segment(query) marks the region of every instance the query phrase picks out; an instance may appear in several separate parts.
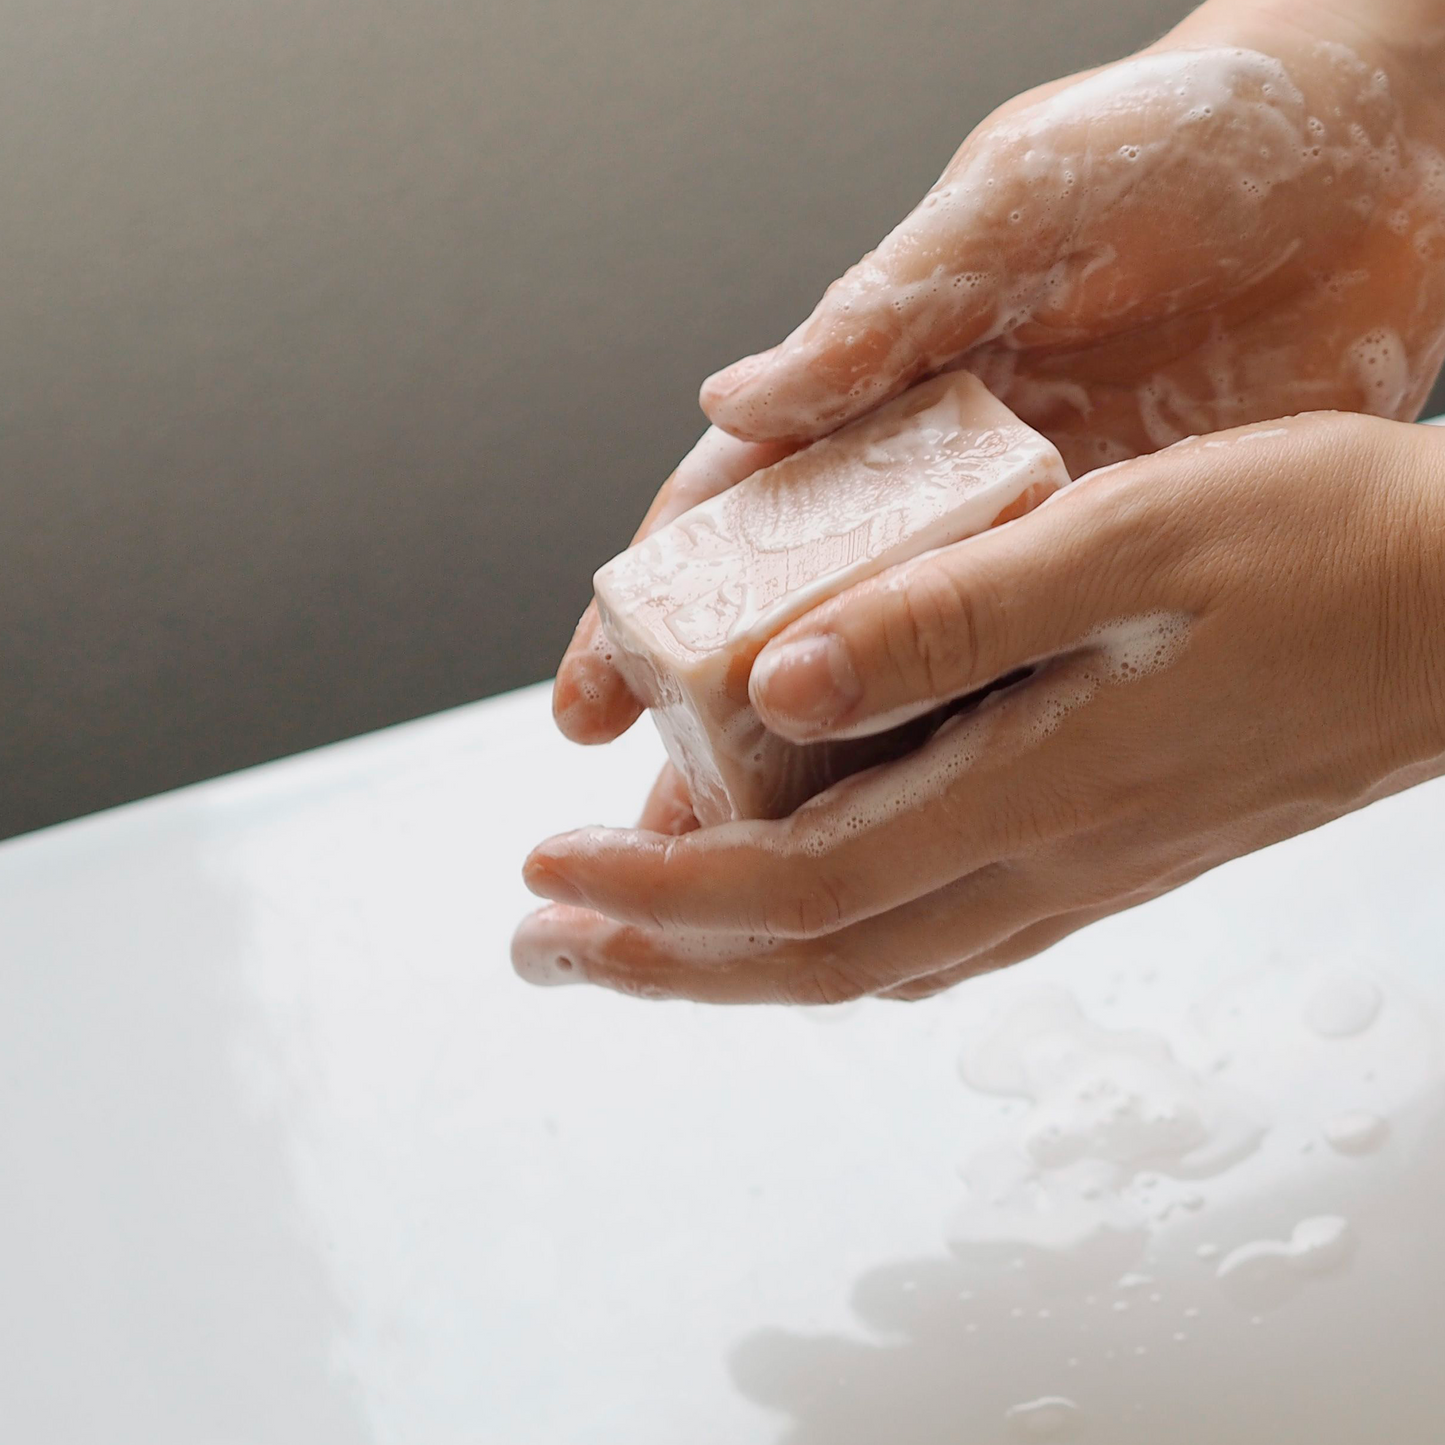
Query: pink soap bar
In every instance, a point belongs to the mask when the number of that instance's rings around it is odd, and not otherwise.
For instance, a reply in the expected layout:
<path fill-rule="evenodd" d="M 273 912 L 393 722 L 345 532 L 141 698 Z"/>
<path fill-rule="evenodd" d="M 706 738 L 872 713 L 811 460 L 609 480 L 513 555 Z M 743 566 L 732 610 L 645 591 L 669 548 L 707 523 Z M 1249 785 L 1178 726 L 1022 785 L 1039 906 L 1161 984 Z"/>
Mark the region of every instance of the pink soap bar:
<path fill-rule="evenodd" d="M 620 671 L 636 695 L 650 707 L 669 754 L 688 782 L 697 816 L 704 825 L 735 818 L 781 817 L 835 780 L 917 743 L 916 727 L 846 742 L 797 746 L 767 731 L 748 700 L 748 676 L 758 652 L 780 630 L 821 602 L 893 565 L 1025 513 L 1070 479 L 1055 447 L 1012 414 L 969 373 L 953 372 L 923 383 L 875 411 L 693 509 L 605 565 L 594 578 L 600 614 Z"/>

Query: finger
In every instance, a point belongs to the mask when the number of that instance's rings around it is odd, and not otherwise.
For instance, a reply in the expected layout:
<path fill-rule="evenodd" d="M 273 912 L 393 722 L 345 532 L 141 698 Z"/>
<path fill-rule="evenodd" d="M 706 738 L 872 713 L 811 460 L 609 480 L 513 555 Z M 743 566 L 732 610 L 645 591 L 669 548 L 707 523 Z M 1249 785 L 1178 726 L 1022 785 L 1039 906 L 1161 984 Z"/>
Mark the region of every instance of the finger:
<path fill-rule="evenodd" d="M 987 335 L 999 317 L 1004 258 L 984 234 L 991 229 L 982 219 L 971 228 L 957 213 L 985 201 L 956 194 L 945 179 L 880 245 L 830 286 L 810 317 L 778 346 L 742 360 L 708 378 L 700 392 L 701 407 L 713 423 L 734 435 L 756 441 L 779 438 L 807 441 L 823 436 L 902 391 L 912 382 L 955 361 Z"/>
<path fill-rule="evenodd" d="M 1058 285 L 1048 271 L 1070 226 L 1067 210 L 1031 180 L 1040 150 L 1023 131 L 1009 129 L 1009 122 L 1096 72 L 1087 71 L 1050 82 L 1009 100 L 967 139 L 922 201 L 875 249 L 828 288 L 812 315 L 777 347 L 739 361 L 708 378 L 701 390 L 702 409 L 716 425 L 739 438 L 815 440 L 901 391 L 918 378 L 959 361 L 970 348 L 999 333 Z M 1060 173 L 1070 169 L 1066 156 L 1053 157 Z"/>
<path fill-rule="evenodd" d="M 989 869 L 961 880 L 927 897 L 822 940 L 756 941 L 725 935 L 690 936 L 621 924 L 589 910 L 553 905 L 526 919 L 514 939 L 513 960 L 519 975 L 543 985 L 584 982 L 647 998 L 683 998 L 716 1003 L 832 1004 L 896 988 L 911 978 L 934 974 L 962 952 L 978 953 L 1020 931 L 1039 907 L 1031 879 L 1004 869 Z"/>
<path fill-rule="evenodd" d="M 1202 310 L 1227 290 L 1239 295 L 1267 277 L 1304 279 L 1311 235 L 1358 234 L 1359 219 L 1346 214 L 1330 167 L 1302 166 L 1287 179 L 1256 181 L 1258 162 L 1271 156 L 1276 125 L 1305 126 L 1304 100 L 1269 57 L 1237 49 L 1220 65 L 1200 66 L 1187 48 L 1165 42 L 1160 48 L 1022 96 L 990 117 L 970 136 L 921 205 L 869 255 L 830 288 L 811 317 L 779 346 L 730 366 L 704 383 L 701 406 L 714 423 L 743 438 L 818 437 L 896 394 L 918 377 L 959 362 L 968 350 L 1003 337 L 1007 345 L 1058 349 L 1133 330 L 1142 321 Z M 1161 218 L 1181 244 L 1160 245 Z M 1217 251 L 1228 255 L 1228 265 L 1199 264 Z"/>
<path fill-rule="evenodd" d="M 577 743 L 598 744 L 610 741 L 628 729 L 642 711 L 614 664 L 611 645 L 601 627 L 595 604 L 588 605 L 558 668 L 553 693 L 553 715 L 560 732 Z M 633 540 L 637 540 L 786 455 L 793 448 L 777 443 L 759 445 L 743 442 L 710 427 L 660 489 Z"/>
<path fill-rule="evenodd" d="M 750 699 L 769 729 L 798 743 L 879 732 L 1069 649 L 1084 645 L 1094 627 L 1160 605 L 1167 531 L 1139 523 L 1137 483 L 1148 463 L 1141 461 L 1100 472 L 1060 492 L 1026 517 L 894 567 L 824 603 L 781 632 L 759 653 L 749 680 Z"/>
<path fill-rule="evenodd" d="M 553 686 L 552 708 L 555 725 L 570 741 L 590 745 L 606 743 L 623 734 L 644 711 L 616 668 L 611 644 L 602 629 L 595 602 L 589 602 L 561 661 Z"/>
<path fill-rule="evenodd" d="M 680 836 L 699 827 L 685 779 L 670 761 L 662 769 L 650 792 L 637 825 L 641 829 L 668 836 Z"/>
<path fill-rule="evenodd" d="M 1080 764 L 1080 748 L 1103 747 L 1098 738 L 1116 719 L 1097 704 L 1082 724 L 1064 729 L 1064 719 L 1131 674 L 1119 672 L 1111 652 L 1095 649 L 1055 663 L 1019 687 L 991 695 L 975 712 L 949 721 L 918 752 L 843 780 L 783 820 L 730 822 L 671 838 L 634 830 L 584 829 L 545 841 L 527 859 L 523 875 L 531 891 L 554 901 L 589 907 L 621 921 L 652 928 L 735 933 L 773 939 L 820 937 L 925 895 L 990 864 L 1021 858 L 1089 827 L 1108 825 L 1125 805 L 1127 790 L 1115 786 L 1107 767 Z M 1144 652 L 1170 642 L 1173 619 L 1165 619 L 1162 638 L 1144 638 Z"/>
<path fill-rule="evenodd" d="M 974 977 L 1004 968 L 1037 956 L 1080 929 L 1110 914 L 1113 909 L 1082 909 L 1029 925 L 1008 938 L 934 974 L 913 979 L 882 992 L 879 997 L 896 1001 L 915 1002 L 932 997 Z"/>

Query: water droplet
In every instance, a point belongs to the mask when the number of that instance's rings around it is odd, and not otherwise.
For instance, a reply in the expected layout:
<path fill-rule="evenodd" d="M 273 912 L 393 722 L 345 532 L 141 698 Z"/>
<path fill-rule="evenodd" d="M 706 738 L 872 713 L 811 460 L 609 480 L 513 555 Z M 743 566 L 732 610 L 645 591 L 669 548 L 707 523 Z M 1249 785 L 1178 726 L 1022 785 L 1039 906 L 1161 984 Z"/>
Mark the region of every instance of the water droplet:
<path fill-rule="evenodd" d="M 1352 1037 L 1362 1033 L 1372 1025 L 1378 1015 L 1382 1001 L 1380 990 L 1372 981 L 1358 974 L 1338 974 L 1328 980 L 1317 989 L 1304 1010 L 1304 1019 L 1308 1026 L 1322 1037 L 1334 1039 Z"/>
<path fill-rule="evenodd" d="M 1014 1406 L 1006 1412 L 1006 1423 L 1012 1438 L 1019 1441 L 1067 1442 L 1077 1439 L 1082 1429 L 1083 1417 L 1076 1403 L 1063 1396 L 1050 1396 Z"/>
<path fill-rule="evenodd" d="M 1220 1247 L 1213 1243 L 1201 1243 L 1196 1250 L 1196 1256 L 1200 1259 L 1206 1261 L 1216 1258 L 1220 1252 Z"/>
<path fill-rule="evenodd" d="M 1386 1120 L 1368 1111 L 1358 1110 L 1344 1113 L 1331 1120 L 1325 1131 L 1326 1139 L 1335 1150 L 1345 1155 L 1363 1155 L 1373 1152 L 1381 1146 L 1388 1135 L 1389 1127 Z"/>
<path fill-rule="evenodd" d="M 1347 1221 L 1337 1216 L 1321 1216 L 1300 1221 L 1288 1240 L 1258 1240 L 1235 1249 L 1221 1261 L 1216 1276 L 1225 1291 L 1240 1302 L 1258 1309 L 1275 1307 L 1299 1291 L 1308 1279 L 1333 1272 L 1347 1261 L 1353 1249 L 1353 1236 Z"/>

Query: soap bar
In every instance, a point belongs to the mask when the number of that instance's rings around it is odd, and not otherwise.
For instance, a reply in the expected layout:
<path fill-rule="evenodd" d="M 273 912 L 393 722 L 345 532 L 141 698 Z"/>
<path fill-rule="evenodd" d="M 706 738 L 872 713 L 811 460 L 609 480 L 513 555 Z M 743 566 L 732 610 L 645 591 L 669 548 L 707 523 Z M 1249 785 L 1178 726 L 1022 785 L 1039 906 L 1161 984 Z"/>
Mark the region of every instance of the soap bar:
<path fill-rule="evenodd" d="M 820 603 L 888 567 L 1021 515 L 1070 480 L 1056 448 L 1002 405 L 968 372 L 952 372 L 922 383 L 880 408 L 693 509 L 606 564 L 595 576 L 596 599 L 616 665 L 635 694 L 651 709 L 669 755 L 687 780 L 699 822 L 782 816 L 841 777 L 917 745 L 917 726 L 850 741 L 797 745 L 766 730 L 748 698 L 748 676 L 757 654 L 781 629 Z"/>

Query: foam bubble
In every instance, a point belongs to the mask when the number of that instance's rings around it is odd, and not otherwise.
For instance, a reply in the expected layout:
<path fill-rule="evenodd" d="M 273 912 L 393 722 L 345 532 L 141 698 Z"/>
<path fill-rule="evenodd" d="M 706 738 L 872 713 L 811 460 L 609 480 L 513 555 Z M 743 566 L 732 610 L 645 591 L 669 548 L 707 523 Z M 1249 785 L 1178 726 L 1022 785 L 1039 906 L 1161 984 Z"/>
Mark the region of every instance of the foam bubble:
<path fill-rule="evenodd" d="M 1377 415 L 1391 417 L 1397 415 L 1406 396 L 1412 389 L 1412 376 L 1404 344 L 1396 331 L 1381 327 L 1365 333 L 1350 345 L 1346 352 L 1346 363 L 1364 393 L 1365 409 Z"/>

